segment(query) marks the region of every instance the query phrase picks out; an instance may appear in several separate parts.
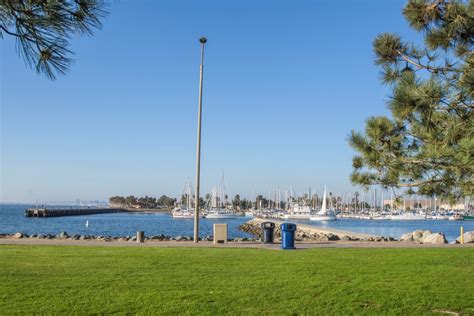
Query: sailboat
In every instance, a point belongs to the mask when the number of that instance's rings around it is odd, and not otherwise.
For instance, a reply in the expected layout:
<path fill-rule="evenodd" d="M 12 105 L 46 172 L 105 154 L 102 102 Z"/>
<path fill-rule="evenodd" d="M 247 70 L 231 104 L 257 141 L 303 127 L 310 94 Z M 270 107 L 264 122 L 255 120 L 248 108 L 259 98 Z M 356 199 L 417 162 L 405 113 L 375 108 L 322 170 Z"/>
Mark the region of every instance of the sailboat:
<path fill-rule="evenodd" d="M 194 217 L 194 209 L 192 206 L 192 190 L 193 192 L 192 186 L 188 180 L 182 193 L 186 192 L 186 206 L 182 206 L 181 204 L 173 209 L 171 212 L 171 216 L 176 219 L 193 219 Z M 203 218 L 205 216 L 201 213 L 200 212 L 199 217 L 199 218 Z"/>
<path fill-rule="evenodd" d="M 327 200 L 326 202 L 327 195 L 326 190 L 326 185 L 325 187 L 322 205 L 320 211 L 314 215 L 310 216 L 310 220 L 315 221 L 332 221 L 336 220 L 336 215 L 334 211 L 332 209 L 332 201 L 330 201 L 331 206 L 331 210 L 327 210 Z"/>
<path fill-rule="evenodd" d="M 221 183 L 218 187 L 213 189 L 211 194 L 210 207 L 207 209 L 206 216 L 207 219 L 216 219 L 237 218 L 242 216 L 237 214 L 232 210 L 226 208 L 227 202 L 227 195 L 225 191 L 225 184 L 224 175 L 223 173 Z"/>
<path fill-rule="evenodd" d="M 379 214 L 372 214 L 371 217 L 372 220 L 390 220 L 390 216 L 386 216 L 385 214 L 384 207 L 384 200 L 383 191 L 381 194 L 381 201 L 380 206 L 381 204 L 381 210 Z"/>
<path fill-rule="evenodd" d="M 390 219 L 393 220 L 424 220 L 427 218 L 423 215 L 421 215 L 411 212 L 403 212 L 405 213 L 395 214 L 390 216 Z"/>
<path fill-rule="evenodd" d="M 426 218 L 426 216 L 418 214 L 414 212 L 406 212 L 405 199 L 404 197 L 403 200 L 403 210 L 402 210 L 397 214 L 392 214 L 390 217 L 391 220 L 425 220 Z"/>
<path fill-rule="evenodd" d="M 311 213 L 311 208 L 307 205 L 305 200 L 301 201 L 298 201 L 298 199 L 294 200 L 293 188 L 291 188 L 290 196 L 288 200 L 288 204 L 289 208 L 288 213 L 283 215 L 284 220 L 285 219 L 293 219 L 306 220 L 310 219 Z"/>

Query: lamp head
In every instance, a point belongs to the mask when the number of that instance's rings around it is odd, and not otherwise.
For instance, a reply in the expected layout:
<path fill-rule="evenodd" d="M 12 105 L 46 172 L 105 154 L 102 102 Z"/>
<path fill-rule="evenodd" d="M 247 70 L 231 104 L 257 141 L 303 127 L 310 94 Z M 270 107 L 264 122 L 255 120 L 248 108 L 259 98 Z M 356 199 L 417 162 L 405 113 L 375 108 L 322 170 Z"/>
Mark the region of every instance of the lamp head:
<path fill-rule="evenodd" d="M 200 43 L 204 44 L 205 43 L 207 42 L 207 38 L 203 37 L 199 39 Z"/>

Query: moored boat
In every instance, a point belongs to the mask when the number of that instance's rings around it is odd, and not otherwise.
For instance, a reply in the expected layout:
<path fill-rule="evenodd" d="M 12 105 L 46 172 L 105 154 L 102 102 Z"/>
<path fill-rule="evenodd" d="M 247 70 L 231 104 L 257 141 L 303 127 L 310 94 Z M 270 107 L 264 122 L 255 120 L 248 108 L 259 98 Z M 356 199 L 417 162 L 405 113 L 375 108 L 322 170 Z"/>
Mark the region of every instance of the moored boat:
<path fill-rule="evenodd" d="M 208 202 L 210 204 L 206 211 L 206 219 L 223 219 L 243 217 L 243 213 L 237 213 L 232 209 L 228 208 L 229 204 L 227 200 L 226 187 L 225 182 L 224 175 L 223 173 L 222 178 L 220 185 L 216 188 L 213 188 L 211 196 Z"/>
<path fill-rule="evenodd" d="M 252 211 L 246 211 L 245 213 L 245 217 L 254 217 L 254 215 Z"/>
<path fill-rule="evenodd" d="M 460 214 L 454 214 L 452 215 L 447 219 L 452 221 L 457 220 L 464 220 L 464 216 Z"/>
<path fill-rule="evenodd" d="M 243 216 L 229 210 L 217 208 L 215 209 L 209 209 L 207 213 L 206 214 L 206 218 L 209 219 L 221 219 L 238 218 Z"/>
<path fill-rule="evenodd" d="M 187 181 L 184 189 L 182 198 L 177 207 L 174 208 L 171 212 L 171 216 L 176 219 L 193 219 L 194 217 L 194 210 L 196 210 L 192 207 L 193 201 L 193 190 L 192 186 L 189 181 Z M 199 217 L 200 218 L 204 218 L 204 214 L 200 212 Z M 186 206 L 183 206 L 184 202 L 185 200 L 186 202 Z"/>
<path fill-rule="evenodd" d="M 322 204 L 321 209 L 319 212 L 311 216 L 310 215 L 310 220 L 313 221 L 332 221 L 336 220 L 336 215 L 332 208 L 328 210 L 327 208 L 327 204 L 326 199 L 327 198 L 326 193 L 326 187 L 325 187 Z M 330 199 L 330 203 L 332 207 L 332 202 Z"/>
<path fill-rule="evenodd" d="M 295 204 L 289 213 L 283 215 L 284 220 L 285 219 L 295 219 L 306 220 L 310 219 L 311 215 L 311 209 L 306 205 Z"/>
<path fill-rule="evenodd" d="M 389 220 L 391 219 L 390 216 L 380 215 L 374 215 L 373 217 L 372 215 L 370 219 L 373 220 Z"/>
<path fill-rule="evenodd" d="M 424 220 L 427 218 L 423 215 L 422 215 L 410 212 L 404 212 L 406 213 L 401 212 L 403 213 L 395 214 L 391 215 L 390 218 L 392 220 Z"/>
<path fill-rule="evenodd" d="M 176 219 L 193 219 L 194 217 L 194 209 L 189 209 L 191 210 L 185 209 L 176 209 L 178 210 L 174 210 L 171 212 L 171 216 Z M 204 218 L 205 216 L 204 214 L 200 213 L 199 216 L 199 218 Z"/>

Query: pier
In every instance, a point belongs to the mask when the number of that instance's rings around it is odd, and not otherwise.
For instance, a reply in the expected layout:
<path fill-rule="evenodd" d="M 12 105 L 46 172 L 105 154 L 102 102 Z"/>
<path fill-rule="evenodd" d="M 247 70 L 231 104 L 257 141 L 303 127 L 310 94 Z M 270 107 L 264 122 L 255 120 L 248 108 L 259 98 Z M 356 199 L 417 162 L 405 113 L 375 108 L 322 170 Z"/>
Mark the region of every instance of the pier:
<path fill-rule="evenodd" d="M 121 208 L 60 208 L 49 209 L 45 208 L 33 208 L 25 210 L 25 217 L 49 217 L 72 216 L 87 215 L 104 214 L 111 213 L 128 212 L 128 210 Z"/>

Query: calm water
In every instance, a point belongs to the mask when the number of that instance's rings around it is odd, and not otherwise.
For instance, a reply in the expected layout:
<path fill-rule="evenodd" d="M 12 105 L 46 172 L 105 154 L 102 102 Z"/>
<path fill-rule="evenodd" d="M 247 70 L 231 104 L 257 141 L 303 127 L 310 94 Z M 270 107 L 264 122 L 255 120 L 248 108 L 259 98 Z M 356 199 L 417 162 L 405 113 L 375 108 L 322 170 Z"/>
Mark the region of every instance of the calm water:
<path fill-rule="evenodd" d="M 33 206 L 23 205 L 0 205 L 0 233 L 10 233 L 21 232 L 29 234 L 57 234 L 63 230 L 71 234 L 83 234 L 116 236 L 135 235 L 137 230 L 144 230 L 147 235 L 154 235 L 163 234 L 169 236 L 193 236 L 193 219 L 173 219 L 167 214 L 120 213 L 46 218 L 24 218 L 25 209 Z M 378 221 L 346 219 L 329 222 L 295 221 L 293 222 L 328 228 L 333 228 L 350 231 L 398 238 L 403 234 L 418 229 L 426 229 L 436 232 L 444 232 L 448 241 L 452 241 L 458 237 L 460 226 L 464 226 L 465 231 L 474 231 L 474 221 L 456 221 L 436 220 L 414 221 Z M 238 226 L 247 221 L 248 218 L 243 217 L 235 219 L 200 219 L 200 236 L 212 235 L 212 224 L 217 223 L 228 223 L 230 238 L 251 236 L 238 230 Z M 90 226 L 86 229 L 85 224 L 88 219 Z"/>
<path fill-rule="evenodd" d="M 400 238 L 404 233 L 411 232 L 418 229 L 427 230 L 434 232 L 442 232 L 445 234 L 447 241 L 454 241 L 460 234 L 460 227 L 463 226 L 465 231 L 474 231 L 474 221 L 460 221 L 438 220 L 425 220 L 403 221 L 379 220 L 340 219 L 330 222 L 300 221 L 294 221 L 304 224 L 326 228 L 332 228 L 349 231 L 369 234 L 388 237 Z"/>
<path fill-rule="evenodd" d="M 25 218 L 24 213 L 25 209 L 34 206 L 20 205 L 0 205 L 0 233 L 11 233 L 20 232 L 30 234 L 57 234 L 62 231 L 65 231 L 69 234 L 80 234 L 114 236 L 118 236 L 135 235 L 138 230 L 144 230 L 146 235 L 154 235 L 163 234 L 167 236 L 193 236 L 193 219 L 174 219 L 167 213 L 150 214 L 138 213 L 120 213 L 74 216 L 43 218 Z M 238 230 L 238 226 L 249 220 L 244 217 L 233 219 L 200 219 L 200 236 L 212 235 L 213 223 L 228 223 L 229 238 L 242 237 L 251 237 L 251 235 Z M 89 227 L 85 227 L 85 221 L 89 221 Z"/>

